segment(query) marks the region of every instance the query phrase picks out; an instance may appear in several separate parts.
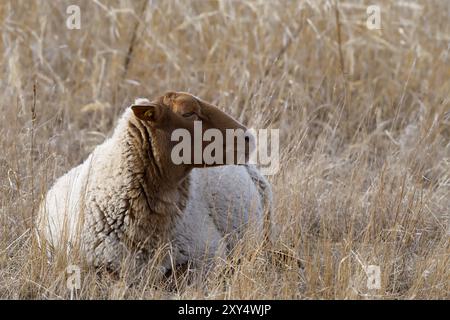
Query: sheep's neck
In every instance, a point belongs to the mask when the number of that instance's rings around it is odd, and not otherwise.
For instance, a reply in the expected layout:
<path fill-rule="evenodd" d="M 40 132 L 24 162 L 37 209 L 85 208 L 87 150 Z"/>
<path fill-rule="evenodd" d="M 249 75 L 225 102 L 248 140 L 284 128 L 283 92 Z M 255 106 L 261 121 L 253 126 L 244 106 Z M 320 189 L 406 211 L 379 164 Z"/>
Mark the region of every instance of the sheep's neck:
<path fill-rule="evenodd" d="M 145 198 L 147 205 L 152 213 L 160 213 L 166 215 L 172 215 L 181 213 L 184 209 L 188 196 L 189 180 L 187 179 L 188 171 L 180 166 L 175 166 L 170 159 L 170 154 L 168 138 L 163 132 L 159 132 L 137 119 L 130 119 L 126 139 L 124 139 L 126 152 L 124 154 L 126 158 L 124 162 L 134 170 L 132 184 L 138 189 L 141 197 Z"/>

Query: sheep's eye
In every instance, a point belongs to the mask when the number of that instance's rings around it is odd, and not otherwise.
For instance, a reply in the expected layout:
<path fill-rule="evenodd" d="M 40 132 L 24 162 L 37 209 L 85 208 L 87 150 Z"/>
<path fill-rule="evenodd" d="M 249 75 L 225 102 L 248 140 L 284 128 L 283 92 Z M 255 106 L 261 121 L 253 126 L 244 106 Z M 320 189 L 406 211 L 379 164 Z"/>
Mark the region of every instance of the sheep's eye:
<path fill-rule="evenodd" d="M 187 118 L 192 116 L 195 115 L 195 112 L 190 112 L 183 114 L 184 115 L 182 116 Z"/>

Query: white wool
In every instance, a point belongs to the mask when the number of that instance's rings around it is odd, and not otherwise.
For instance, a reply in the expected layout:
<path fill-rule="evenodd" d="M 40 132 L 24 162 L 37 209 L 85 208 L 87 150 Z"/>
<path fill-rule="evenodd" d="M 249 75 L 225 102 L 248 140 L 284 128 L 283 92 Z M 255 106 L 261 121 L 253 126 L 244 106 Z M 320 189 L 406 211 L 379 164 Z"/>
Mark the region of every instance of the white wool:
<path fill-rule="evenodd" d="M 232 249 L 246 231 L 255 232 L 261 241 L 263 236 L 263 220 L 265 214 L 270 214 L 272 199 L 271 189 L 266 179 L 252 166 L 227 165 L 218 167 L 203 169 L 195 169 L 190 173 L 191 185 L 189 202 L 184 214 L 177 222 L 175 235 L 175 246 L 178 250 L 177 255 L 177 263 L 181 264 L 189 261 L 199 267 L 205 262 L 205 258 L 210 260 L 217 256 L 226 256 L 227 249 Z"/>

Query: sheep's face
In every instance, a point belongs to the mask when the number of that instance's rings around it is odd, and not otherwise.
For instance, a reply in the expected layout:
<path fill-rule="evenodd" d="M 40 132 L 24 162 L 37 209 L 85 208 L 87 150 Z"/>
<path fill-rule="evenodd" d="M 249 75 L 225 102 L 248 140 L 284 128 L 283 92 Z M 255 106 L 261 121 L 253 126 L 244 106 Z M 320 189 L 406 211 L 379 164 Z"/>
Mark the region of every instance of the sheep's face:
<path fill-rule="evenodd" d="M 135 116 L 156 128 L 164 131 L 172 137 L 178 134 L 176 130 L 181 129 L 190 135 L 191 150 L 190 163 L 193 167 L 215 166 L 226 164 L 243 164 L 248 160 L 253 147 L 254 139 L 245 126 L 215 106 L 204 101 L 190 94 L 181 92 L 170 92 L 153 101 L 132 106 Z M 214 162 L 208 156 L 213 147 L 217 150 L 211 152 Z"/>

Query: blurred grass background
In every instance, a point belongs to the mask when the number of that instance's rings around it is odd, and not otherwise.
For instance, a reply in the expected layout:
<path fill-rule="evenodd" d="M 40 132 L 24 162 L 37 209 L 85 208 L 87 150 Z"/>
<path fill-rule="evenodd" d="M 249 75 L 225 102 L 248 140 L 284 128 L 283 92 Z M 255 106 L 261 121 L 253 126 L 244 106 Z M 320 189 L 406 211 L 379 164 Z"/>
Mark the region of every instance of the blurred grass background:
<path fill-rule="evenodd" d="M 137 97 L 155 97 L 169 90 L 188 91 L 216 104 L 248 125 L 257 128 L 279 128 L 281 140 L 281 171 L 269 178 L 274 187 L 276 238 L 273 249 L 289 253 L 286 259 L 276 262 L 244 244 L 208 280 L 191 283 L 181 280 L 171 292 L 153 280 L 151 267 L 131 286 L 126 274 L 119 280 L 87 270 L 83 271 L 82 289 L 76 292 L 76 298 L 182 298 L 355 299 L 376 298 L 399 299 L 448 299 L 450 295 L 449 241 L 450 187 L 450 22 L 450 2 L 437 0 L 399 1 L 253 1 L 177 1 L 116 0 L 73 1 L 3 0 L 0 7 L 0 298 L 70 298 L 66 283 L 67 257 L 50 264 L 34 243 L 32 235 L 33 218 L 40 201 L 56 178 L 80 162 L 110 134 L 120 113 Z M 366 28 L 366 7 L 373 4 L 381 7 L 381 31 Z M 77 4 L 81 10 L 81 30 L 68 30 L 66 7 Z M 368 289 L 365 268 L 375 264 L 381 269 L 381 288 Z"/>

